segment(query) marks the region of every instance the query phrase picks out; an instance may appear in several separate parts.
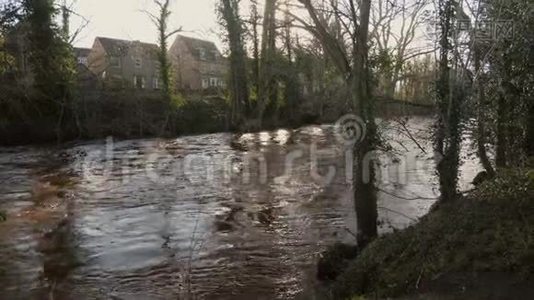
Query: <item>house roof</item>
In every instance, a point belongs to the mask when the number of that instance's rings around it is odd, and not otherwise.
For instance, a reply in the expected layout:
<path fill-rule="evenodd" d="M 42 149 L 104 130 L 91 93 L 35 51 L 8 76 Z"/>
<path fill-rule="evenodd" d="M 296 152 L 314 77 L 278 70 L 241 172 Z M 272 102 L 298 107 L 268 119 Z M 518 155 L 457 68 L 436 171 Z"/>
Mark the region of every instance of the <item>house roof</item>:
<path fill-rule="evenodd" d="M 181 40 L 186 46 L 190 52 L 196 59 L 201 60 L 201 48 L 204 52 L 204 60 L 215 62 L 223 59 L 219 51 L 216 46 L 213 42 L 196 38 L 188 37 L 181 35 L 177 35 L 177 40 Z"/>
<path fill-rule="evenodd" d="M 75 47 L 74 50 L 75 56 L 78 57 L 86 57 L 90 54 L 91 50 L 92 49 L 86 48 L 81 48 Z"/>
<path fill-rule="evenodd" d="M 147 55 L 152 55 L 156 56 L 159 48 L 156 44 L 147 43 L 138 41 L 133 41 L 117 39 L 110 38 L 104 37 L 98 37 L 95 39 L 100 42 L 104 49 L 109 55 L 118 56 L 123 56 L 127 54 L 130 48 L 136 46 L 140 46 Z"/>

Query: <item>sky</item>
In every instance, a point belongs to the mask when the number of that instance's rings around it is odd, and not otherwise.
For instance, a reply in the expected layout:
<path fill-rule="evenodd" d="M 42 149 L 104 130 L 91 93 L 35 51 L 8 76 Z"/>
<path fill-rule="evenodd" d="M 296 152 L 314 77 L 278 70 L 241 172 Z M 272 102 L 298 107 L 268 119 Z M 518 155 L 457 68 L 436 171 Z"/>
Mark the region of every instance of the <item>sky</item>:
<path fill-rule="evenodd" d="M 67 3 L 74 3 L 72 10 L 90 22 L 81 32 L 74 41 L 74 46 L 91 48 L 94 40 L 97 36 L 130 40 L 137 40 L 152 43 L 157 43 L 157 30 L 145 11 L 149 11 L 154 14 L 158 14 L 158 7 L 154 4 L 154 0 L 67 0 Z M 223 53 L 226 49 L 221 38 L 223 30 L 219 24 L 215 4 L 221 0 L 171 0 L 171 5 L 170 9 L 172 13 L 169 24 L 169 31 L 182 27 L 184 35 L 209 40 L 214 42 Z M 73 15 L 71 19 L 71 33 L 77 30 L 84 21 L 81 17 Z M 242 14 L 247 15 L 249 11 L 248 1 L 243 1 L 240 9 Z M 419 41 L 415 45 L 421 46 Z M 174 39 L 171 38 L 170 46 Z"/>
<path fill-rule="evenodd" d="M 156 14 L 158 10 L 152 0 L 76 0 L 72 10 L 90 21 L 88 26 L 79 34 L 74 43 L 78 47 L 91 47 L 95 38 L 99 36 L 156 43 L 157 39 L 157 32 L 154 25 L 143 10 Z M 217 20 L 215 0 L 171 0 L 171 13 L 169 30 L 177 29 L 181 26 L 184 30 L 183 35 L 210 40 L 216 43 L 218 47 L 222 49 L 222 42 L 220 38 L 221 30 Z M 79 27 L 83 20 L 79 17 L 73 16 L 71 20 L 71 33 Z"/>

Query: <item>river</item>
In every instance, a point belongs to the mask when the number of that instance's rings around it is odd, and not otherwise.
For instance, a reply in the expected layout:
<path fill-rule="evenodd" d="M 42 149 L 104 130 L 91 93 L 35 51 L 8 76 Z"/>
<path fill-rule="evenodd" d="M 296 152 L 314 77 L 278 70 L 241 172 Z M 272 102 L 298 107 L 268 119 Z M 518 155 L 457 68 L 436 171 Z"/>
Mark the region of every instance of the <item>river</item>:
<path fill-rule="evenodd" d="M 0 298 L 7 299 L 314 299 L 315 266 L 320 252 L 335 241 L 355 243 L 356 224 L 350 180 L 346 171 L 347 152 L 331 124 L 242 135 L 239 139 L 228 133 L 181 137 L 174 139 L 155 139 L 116 141 L 110 139 L 68 145 L 0 148 L 0 210 L 7 212 L 7 221 L 0 224 Z M 408 226 L 427 213 L 437 197 L 436 159 L 431 150 L 430 135 L 431 119 L 413 116 L 401 127 L 393 121 L 381 122 L 381 130 L 397 156 L 380 154 L 379 229 L 381 233 Z M 462 188 L 466 190 L 479 167 L 468 150 L 462 168 Z M 329 171 L 334 171 L 334 176 L 327 176 Z"/>

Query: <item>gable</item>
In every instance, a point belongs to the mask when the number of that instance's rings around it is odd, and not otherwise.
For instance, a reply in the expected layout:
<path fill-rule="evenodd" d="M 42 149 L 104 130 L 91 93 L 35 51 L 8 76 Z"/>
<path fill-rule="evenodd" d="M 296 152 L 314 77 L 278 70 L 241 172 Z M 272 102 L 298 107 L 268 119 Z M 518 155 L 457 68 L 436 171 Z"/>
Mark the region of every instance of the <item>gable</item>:
<path fill-rule="evenodd" d="M 115 39 L 99 37 L 97 39 L 103 48 L 107 55 L 120 57 L 125 56 L 134 51 L 138 54 L 144 57 L 148 57 L 152 59 L 157 59 L 158 52 L 159 48 L 157 45 L 153 44 L 136 41 L 131 41 Z"/>
<path fill-rule="evenodd" d="M 179 43 L 181 43 L 193 57 L 195 59 L 201 61 L 215 62 L 219 62 L 222 60 L 222 56 L 216 46 L 213 42 L 194 38 L 178 35 L 173 46 Z"/>

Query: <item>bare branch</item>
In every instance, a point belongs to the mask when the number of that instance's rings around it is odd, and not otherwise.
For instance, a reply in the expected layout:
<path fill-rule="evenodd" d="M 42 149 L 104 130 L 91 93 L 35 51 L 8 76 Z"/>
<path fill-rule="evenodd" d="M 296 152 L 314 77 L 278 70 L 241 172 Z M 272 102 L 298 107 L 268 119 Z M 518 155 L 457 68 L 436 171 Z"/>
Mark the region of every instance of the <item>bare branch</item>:
<path fill-rule="evenodd" d="M 166 38 L 172 37 L 171 36 L 183 31 L 182 26 L 179 27 L 179 28 L 170 32 L 165 35 L 165 39 Z"/>

